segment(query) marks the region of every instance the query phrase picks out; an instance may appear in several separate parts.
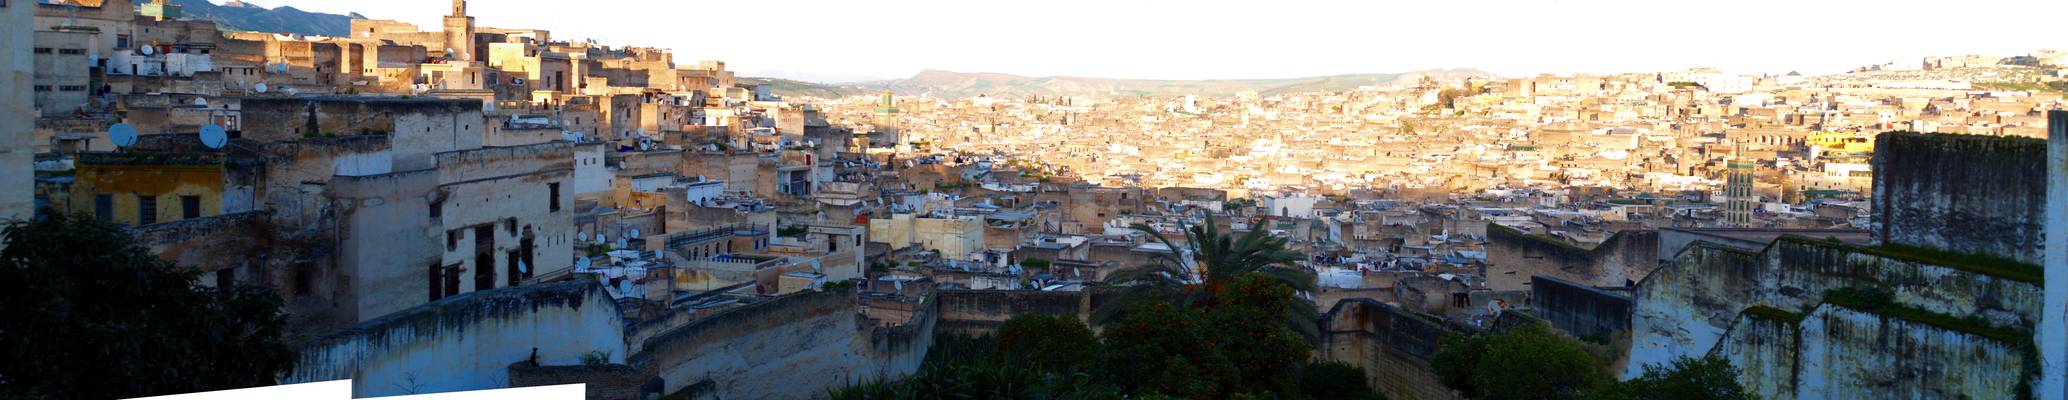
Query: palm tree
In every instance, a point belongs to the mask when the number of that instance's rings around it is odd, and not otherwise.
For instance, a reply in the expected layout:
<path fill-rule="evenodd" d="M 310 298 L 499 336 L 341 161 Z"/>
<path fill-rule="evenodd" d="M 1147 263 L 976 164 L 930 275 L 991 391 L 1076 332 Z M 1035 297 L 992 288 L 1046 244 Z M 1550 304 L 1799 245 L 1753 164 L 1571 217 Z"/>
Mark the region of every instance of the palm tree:
<path fill-rule="evenodd" d="M 1186 226 L 1185 247 L 1178 246 L 1160 232 L 1145 224 L 1133 224 L 1132 229 L 1145 233 L 1172 251 L 1157 256 L 1158 262 L 1114 272 L 1104 282 L 1128 288 L 1121 297 L 1095 310 L 1094 319 L 1103 323 L 1119 320 L 1123 312 L 1135 304 L 1162 299 L 1175 299 L 1180 306 L 1212 305 L 1221 287 L 1243 277 L 1260 275 L 1284 284 L 1298 292 L 1316 291 L 1316 279 L 1313 274 L 1294 268 L 1291 264 L 1304 258 L 1304 254 L 1286 249 L 1287 240 L 1270 236 L 1262 229 L 1253 229 L 1239 237 L 1221 231 L 1214 216 L 1208 213 L 1203 224 Z M 1284 315 L 1294 331 L 1313 339 L 1318 337 L 1318 312 L 1311 302 L 1294 300 Z"/>

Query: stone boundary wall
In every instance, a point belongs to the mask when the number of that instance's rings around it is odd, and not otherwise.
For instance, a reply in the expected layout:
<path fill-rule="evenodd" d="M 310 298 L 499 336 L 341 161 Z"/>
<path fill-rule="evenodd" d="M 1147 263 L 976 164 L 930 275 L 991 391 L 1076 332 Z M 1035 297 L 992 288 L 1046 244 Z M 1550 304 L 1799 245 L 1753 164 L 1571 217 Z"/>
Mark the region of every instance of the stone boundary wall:
<path fill-rule="evenodd" d="M 398 312 L 313 339 L 301 345 L 301 356 L 292 373 L 280 379 L 286 384 L 352 379 L 354 398 L 505 388 L 510 385 L 508 364 L 527 359 L 536 347 L 541 364 L 578 365 L 585 354 L 604 353 L 611 362 L 621 362 L 625 356 L 621 316 L 615 302 L 596 283 L 575 281 L 468 293 Z"/>
<path fill-rule="evenodd" d="M 2037 371 L 2035 349 L 2028 343 L 2005 342 L 1985 335 L 1834 304 L 1823 304 L 1806 314 L 1794 314 L 1768 309 L 1756 309 L 1743 313 L 1710 355 L 1724 357 L 1740 369 L 1740 380 L 1751 393 L 1765 399 L 1840 398 L 1869 394 L 1882 398 L 2023 398 L 2031 381 L 2028 373 Z"/>
<path fill-rule="evenodd" d="M 1535 276 L 1532 282 L 1531 306 L 1535 312 L 1554 327 L 1576 336 L 1599 335 L 1606 338 L 1629 329 L 1632 304 L 1631 298 L 1606 292 L 1593 287 L 1549 277 Z"/>
<path fill-rule="evenodd" d="M 1120 295 L 1118 291 L 1106 290 L 1092 290 L 1073 292 L 953 290 L 940 290 L 937 295 L 940 303 L 938 312 L 940 328 L 948 332 L 969 335 L 980 335 L 992 332 L 1005 321 L 1013 316 L 1025 314 L 1037 314 L 1057 316 L 1073 316 L 1090 325 L 1091 312 Z"/>
<path fill-rule="evenodd" d="M 1641 374 L 1643 365 L 1669 362 L 1677 357 L 1709 354 L 1726 341 L 1741 314 L 1749 310 L 1773 310 L 1772 314 L 1807 314 L 1823 303 L 1825 291 L 1846 288 L 1877 288 L 1891 292 L 1894 305 L 1961 318 L 1975 318 L 1997 326 L 2029 329 L 2038 323 L 2044 294 L 2038 282 L 1934 264 L 1849 245 L 1797 237 L 1783 237 L 1756 253 L 1716 244 L 1698 243 L 1687 247 L 1673 262 L 1639 284 L 1633 298 L 1631 361 L 1621 376 L 1628 379 Z M 1765 390 L 1782 386 L 1777 383 L 1765 382 L 1747 385 Z M 1827 366 L 1864 373 L 1849 364 Z M 1726 347 L 1725 353 L 1742 351 Z"/>
<path fill-rule="evenodd" d="M 510 388 L 575 384 L 585 384 L 585 398 L 592 400 L 643 400 L 642 383 L 637 370 L 622 364 L 559 366 L 547 365 L 533 366 L 526 360 L 509 365 Z"/>
<path fill-rule="evenodd" d="M 1348 299 L 1337 303 L 1321 317 L 1322 337 L 1317 346 L 1316 359 L 1342 362 L 1364 368 L 1373 387 L 1389 398 L 1426 399 L 1457 399 L 1459 395 L 1441 383 L 1428 362 L 1438 350 L 1438 340 L 1444 335 L 1461 331 L 1392 305 L 1368 299 Z"/>
<path fill-rule="evenodd" d="M 658 387 L 658 393 L 696 398 L 815 398 L 852 383 L 898 379 L 917 370 L 931 344 L 931 333 L 920 329 L 932 326 L 931 318 L 915 318 L 912 326 L 878 329 L 861 317 L 854 289 L 795 294 L 710 315 L 635 345 L 640 351 L 627 363 L 652 381 L 646 385 Z"/>
<path fill-rule="evenodd" d="M 1782 312 L 1759 312 L 1749 311 L 1741 314 L 1723 336 L 1723 340 L 1707 354 L 1728 359 L 1739 369 L 1739 380 L 1748 392 L 1762 399 L 1782 399 L 1794 395 L 1799 383 L 1797 378 L 1801 368 L 1801 360 L 1798 353 L 1802 340 L 1801 315 L 1787 315 Z"/>

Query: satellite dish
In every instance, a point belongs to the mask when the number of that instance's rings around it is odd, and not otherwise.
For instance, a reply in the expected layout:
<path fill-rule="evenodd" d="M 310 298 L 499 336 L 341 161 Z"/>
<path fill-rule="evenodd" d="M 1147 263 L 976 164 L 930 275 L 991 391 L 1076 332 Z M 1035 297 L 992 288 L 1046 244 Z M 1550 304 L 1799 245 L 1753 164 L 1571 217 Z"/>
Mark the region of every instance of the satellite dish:
<path fill-rule="evenodd" d="M 657 259 L 664 260 L 666 259 L 665 255 L 661 249 L 655 249 L 653 252 L 654 257 Z"/>
<path fill-rule="evenodd" d="M 596 234 L 594 241 L 598 243 L 602 243 L 609 242 L 604 234 L 600 232 Z"/>
<path fill-rule="evenodd" d="M 521 260 L 518 263 L 518 269 L 520 274 L 529 274 L 530 270 L 527 263 Z"/>
<path fill-rule="evenodd" d="M 197 106 L 204 107 L 204 108 L 209 105 L 205 98 L 198 97 L 194 100 L 193 104 Z"/>
<path fill-rule="evenodd" d="M 268 90 L 268 86 L 263 83 L 259 83 L 254 86 L 254 91 L 258 93 L 266 93 Z"/>
<path fill-rule="evenodd" d="M 575 260 L 575 268 L 578 270 L 587 270 L 591 268 L 592 262 L 589 258 L 585 257 L 580 257 Z"/>
<path fill-rule="evenodd" d="M 108 133 L 111 142 L 117 146 L 126 148 L 134 145 L 138 139 L 138 132 L 132 125 L 125 123 L 119 123 L 110 127 Z"/>
<path fill-rule="evenodd" d="M 227 144 L 227 133 L 223 127 L 212 124 L 207 124 L 200 131 L 200 138 L 203 144 L 212 149 L 220 149 Z"/>
<path fill-rule="evenodd" d="M 147 45 L 146 46 L 142 46 L 138 49 L 142 55 L 148 56 L 153 55 L 155 51 L 155 47 Z"/>
<path fill-rule="evenodd" d="M 636 229 L 632 229 L 627 233 L 627 238 L 632 239 L 639 239 L 641 235 L 640 231 Z"/>
<path fill-rule="evenodd" d="M 517 85 L 522 85 L 526 83 L 526 79 L 519 77 L 517 78 L 513 78 L 512 80 L 512 84 Z"/>

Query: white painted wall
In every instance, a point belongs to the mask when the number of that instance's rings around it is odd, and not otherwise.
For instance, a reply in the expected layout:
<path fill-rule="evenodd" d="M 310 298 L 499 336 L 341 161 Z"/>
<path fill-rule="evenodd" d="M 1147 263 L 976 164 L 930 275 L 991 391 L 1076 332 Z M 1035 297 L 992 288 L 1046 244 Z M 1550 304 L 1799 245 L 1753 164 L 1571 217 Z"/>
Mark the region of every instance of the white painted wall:
<path fill-rule="evenodd" d="M 590 146 L 577 146 L 574 154 L 575 170 L 572 184 L 572 192 L 578 195 L 607 192 L 612 189 L 610 181 L 612 177 L 605 162 L 605 153 L 602 146 L 594 145 Z"/>
<path fill-rule="evenodd" d="M 1305 195 L 1294 195 L 1283 197 L 1271 198 L 1267 199 L 1266 205 L 1269 211 L 1270 215 L 1283 217 L 1302 218 L 1311 217 L 1314 213 L 1313 208 L 1321 199 L 1317 197 Z"/>

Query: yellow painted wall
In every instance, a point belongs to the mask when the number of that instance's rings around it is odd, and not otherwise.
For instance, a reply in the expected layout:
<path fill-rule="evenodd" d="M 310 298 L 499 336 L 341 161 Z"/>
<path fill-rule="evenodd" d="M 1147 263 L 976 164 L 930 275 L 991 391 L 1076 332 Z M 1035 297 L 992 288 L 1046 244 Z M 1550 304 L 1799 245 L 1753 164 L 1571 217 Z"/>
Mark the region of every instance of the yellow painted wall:
<path fill-rule="evenodd" d="M 120 224 L 139 225 L 141 197 L 152 197 L 156 199 L 157 223 L 179 221 L 183 218 L 182 196 L 198 196 L 200 204 L 199 218 L 222 214 L 221 202 L 223 181 L 222 165 L 216 164 L 173 164 L 81 163 L 77 168 L 76 180 L 66 209 L 70 212 L 94 216 L 96 195 L 106 194 L 111 196 L 113 213 L 111 221 Z"/>

